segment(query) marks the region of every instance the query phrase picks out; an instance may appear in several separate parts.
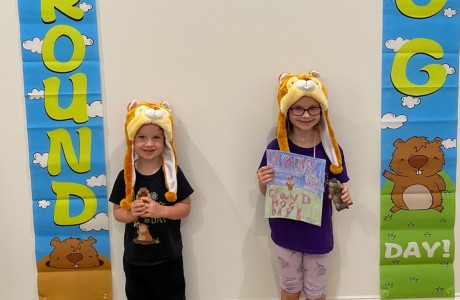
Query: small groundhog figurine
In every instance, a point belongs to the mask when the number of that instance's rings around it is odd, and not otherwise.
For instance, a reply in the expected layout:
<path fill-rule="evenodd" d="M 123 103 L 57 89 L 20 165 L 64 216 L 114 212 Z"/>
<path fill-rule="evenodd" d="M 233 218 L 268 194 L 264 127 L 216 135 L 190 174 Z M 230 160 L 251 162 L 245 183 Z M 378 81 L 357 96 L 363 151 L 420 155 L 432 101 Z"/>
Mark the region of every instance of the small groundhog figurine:
<path fill-rule="evenodd" d="M 136 199 L 140 199 L 142 197 L 150 197 L 150 193 L 148 189 L 144 187 L 142 187 L 142 189 L 141 187 L 137 193 Z"/>
<path fill-rule="evenodd" d="M 147 223 L 140 223 L 138 219 L 134 222 L 134 226 L 137 228 L 137 232 L 138 236 L 133 239 L 134 243 L 144 245 L 148 245 L 152 244 L 159 243 L 159 240 L 153 238 L 149 231 L 149 227 Z M 136 198 L 136 199 L 140 199 L 142 197 L 150 197 L 150 193 L 148 189 L 144 187 L 142 187 L 142 189 L 141 187 L 137 193 Z M 145 222 L 146 218 L 144 221 Z"/>
<path fill-rule="evenodd" d="M 343 184 L 341 182 L 334 178 L 333 178 L 329 180 L 329 192 L 331 196 L 337 211 L 340 211 L 344 209 L 348 209 L 350 204 L 349 204 L 342 202 L 341 197 L 343 188 Z"/>

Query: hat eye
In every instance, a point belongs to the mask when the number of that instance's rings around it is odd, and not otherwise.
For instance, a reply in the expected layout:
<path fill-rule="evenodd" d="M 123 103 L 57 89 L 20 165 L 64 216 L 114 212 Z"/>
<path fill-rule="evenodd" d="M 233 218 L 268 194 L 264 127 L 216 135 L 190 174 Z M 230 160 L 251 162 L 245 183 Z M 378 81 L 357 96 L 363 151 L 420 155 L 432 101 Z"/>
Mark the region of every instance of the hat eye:
<path fill-rule="evenodd" d="M 294 77 L 290 79 L 289 79 L 287 83 L 286 84 L 286 85 L 289 89 L 297 80 L 298 79 Z"/>
<path fill-rule="evenodd" d="M 145 108 L 145 107 L 141 105 L 142 106 L 139 106 L 136 110 L 136 115 L 142 112 Z"/>

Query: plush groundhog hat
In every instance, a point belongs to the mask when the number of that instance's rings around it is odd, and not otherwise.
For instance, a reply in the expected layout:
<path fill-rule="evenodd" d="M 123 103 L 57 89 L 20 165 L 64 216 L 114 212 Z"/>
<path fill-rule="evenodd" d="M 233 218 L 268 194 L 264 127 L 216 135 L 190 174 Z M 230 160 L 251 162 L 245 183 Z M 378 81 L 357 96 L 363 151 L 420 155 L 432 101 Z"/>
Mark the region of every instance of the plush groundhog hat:
<path fill-rule="evenodd" d="M 165 136 L 165 145 L 162 154 L 163 163 L 162 167 L 165 175 L 165 181 L 168 192 L 164 195 L 168 201 L 173 202 L 177 200 L 177 183 L 176 179 L 177 169 L 177 163 L 176 154 L 174 146 L 173 130 L 173 119 L 170 107 L 166 101 L 159 104 L 145 102 L 141 102 L 134 100 L 128 104 L 125 126 L 126 150 L 124 165 L 124 176 L 126 188 L 125 190 L 126 196 L 121 202 L 120 206 L 128 210 L 130 209 L 134 194 L 134 184 L 136 179 L 134 165 L 135 156 L 134 149 L 134 139 L 140 127 L 146 124 L 155 124 L 162 128 Z"/>
<path fill-rule="evenodd" d="M 287 134 L 286 125 L 288 109 L 298 100 L 302 97 L 307 96 L 315 99 L 320 105 L 322 109 L 322 115 L 320 123 L 320 130 L 321 140 L 326 153 L 331 162 L 330 170 L 335 174 L 341 173 L 343 169 L 341 154 L 328 115 L 328 107 L 327 90 L 320 79 L 320 75 L 318 71 L 313 70 L 306 74 L 296 74 L 284 73 L 280 75 L 279 79 L 280 83 L 277 97 L 279 106 L 278 121 L 277 138 L 281 152 L 282 151 L 290 152 Z"/>

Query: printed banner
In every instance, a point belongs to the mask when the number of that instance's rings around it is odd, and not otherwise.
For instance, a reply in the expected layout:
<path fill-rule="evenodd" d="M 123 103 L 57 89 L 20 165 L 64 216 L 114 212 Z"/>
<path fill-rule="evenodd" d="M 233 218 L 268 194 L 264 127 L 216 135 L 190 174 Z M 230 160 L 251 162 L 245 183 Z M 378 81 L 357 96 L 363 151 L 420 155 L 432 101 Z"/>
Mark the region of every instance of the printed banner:
<path fill-rule="evenodd" d="M 39 299 L 111 299 L 111 271 L 105 160 L 101 94 L 98 33 L 95 0 L 80 1 L 18 0 L 24 79 L 24 96 L 27 119 L 27 125 L 35 239 L 35 250 L 38 274 L 37 278 Z"/>
<path fill-rule="evenodd" d="M 458 79 L 460 29 L 459 1 L 447 0 L 425 1 L 395 0 L 383 2 L 382 81 L 381 155 L 380 240 L 380 279 L 381 295 L 382 299 L 407 298 L 433 298 L 454 297 L 454 237 L 457 151 L 456 145 L 458 114 Z"/>
<path fill-rule="evenodd" d="M 273 180 L 268 184 L 267 188 L 265 204 L 265 218 L 284 218 L 298 220 L 320 226 L 321 223 L 325 173 L 325 160 L 297 154 L 275 150 L 266 149 L 267 164 L 273 168 L 275 172 Z"/>

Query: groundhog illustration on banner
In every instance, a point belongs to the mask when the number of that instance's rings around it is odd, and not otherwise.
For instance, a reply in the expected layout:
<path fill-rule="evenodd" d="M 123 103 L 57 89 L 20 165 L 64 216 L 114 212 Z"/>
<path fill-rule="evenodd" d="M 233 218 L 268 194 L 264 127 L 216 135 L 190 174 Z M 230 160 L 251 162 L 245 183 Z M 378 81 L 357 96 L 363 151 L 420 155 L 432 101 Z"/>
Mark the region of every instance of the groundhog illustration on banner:
<path fill-rule="evenodd" d="M 93 246 L 92 244 L 96 243 L 96 238 L 90 237 L 86 240 L 79 238 L 74 238 L 70 237 L 62 241 L 58 237 L 54 237 L 49 244 L 55 248 L 50 254 L 49 261 L 47 264 L 48 267 L 62 269 L 71 269 L 94 268 L 102 265 L 103 261 L 99 259 L 99 254 Z"/>
<path fill-rule="evenodd" d="M 440 212 L 444 209 L 442 203 L 442 192 L 447 188 L 444 180 L 439 173 L 442 169 L 445 162 L 444 157 L 444 153 L 441 148 L 442 144 L 442 139 L 438 137 L 431 142 L 425 137 L 414 136 L 405 141 L 398 139 L 393 143 L 395 149 L 392 155 L 392 159 L 389 166 L 394 173 L 385 170 L 382 176 L 395 183 L 391 195 L 391 199 L 394 205 L 390 211 L 394 213 L 400 210 L 422 210 L 433 209 Z"/>

